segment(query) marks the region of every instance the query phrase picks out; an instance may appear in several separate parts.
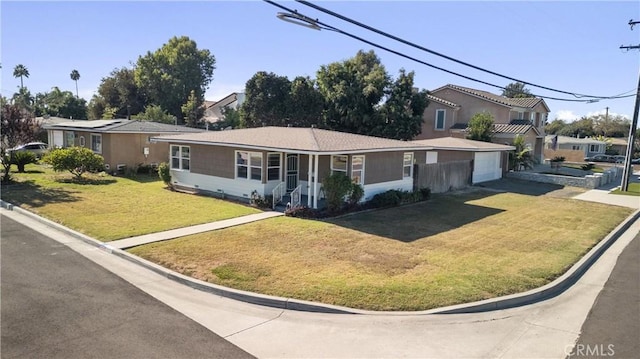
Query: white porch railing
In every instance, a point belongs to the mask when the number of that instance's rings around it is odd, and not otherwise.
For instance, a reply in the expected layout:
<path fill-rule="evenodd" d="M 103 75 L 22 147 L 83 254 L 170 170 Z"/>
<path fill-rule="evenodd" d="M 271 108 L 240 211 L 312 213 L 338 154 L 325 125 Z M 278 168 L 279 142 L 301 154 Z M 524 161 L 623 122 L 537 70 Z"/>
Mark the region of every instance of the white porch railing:
<path fill-rule="evenodd" d="M 276 205 L 281 201 L 283 197 L 286 192 L 286 184 L 285 182 L 281 182 L 273 189 L 272 194 L 273 199 L 272 208 L 275 209 Z"/>
<path fill-rule="evenodd" d="M 299 207 L 301 203 L 301 186 L 297 186 L 290 194 L 290 198 L 291 196 L 290 203 L 290 208 L 293 209 Z"/>

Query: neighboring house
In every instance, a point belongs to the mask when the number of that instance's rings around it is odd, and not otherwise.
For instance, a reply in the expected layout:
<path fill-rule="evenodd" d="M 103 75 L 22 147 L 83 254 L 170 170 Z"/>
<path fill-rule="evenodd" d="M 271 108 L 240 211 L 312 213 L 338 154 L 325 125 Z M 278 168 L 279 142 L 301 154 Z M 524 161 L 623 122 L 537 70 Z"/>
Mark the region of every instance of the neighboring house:
<path fill-rule="evenodd" d="M 424 112 L 423 118 L 422 133 L 414 138 L 417 140 L 444 137 L 464 137 L 469 122 L 476 113 L 487 112 L 493 116 L 495 127 L 494 138 L 493 142 L 503 144 L 512 144 L 517 135 L 525 136 L 525 142 L 532 150 L 535 158 L 539 161 L 543 160 L 544 137 L 544 128 L 548 114 L 550 110 L 542 98 L 509 98 L 484 91 L 449 84 L 429 92 L 428 96 L 429 104 Z"/>
<path fill-rule="evenodd" d="M 50 148 L 79 146 L 86 147 L 103 156 L 107 170 L 136 169 L 138 165 L 156 165 L 161 162 L 167 161 L 169 157 L 169 146 L 165 143 L 151 143 L 150 138 L 164 134 L 198 132 L 203 130 L 193 128 L 147 121 L 134 121 L 123 119 L 115 119 L 113 120 L 99 120 L 85 121 L 81 120 L 51 123 L 43 126 L 48 132 L 48 143 Z"/>
<path fill-rule="evenodd" d="M 392 189 L 413 190 L 413 166 L 417 152 L 429 150 L 428 146 L 415 143 L 312 128 L 278 127 L 253 128 L 155 137 L 154 142 L 170 144 L 172 181 L 175 187 L 206 193 L 216 193 L 249 199 L 254 192 L 261 196 L 277 195 L 284 190 L 305 196 L 309 207 L 317 208 L 323 179 L 333 172 L 341 172 L 363 186 L 365 194 L 363 199 L 367 200 L 376 194 Z"/>
<path fill-rule="evenodd" d="M 582 161 L 586 157 L 591 157 L 600 154 L 605 154 L 607 145 L 605 142 L 596 140 L 591 138 L 580 138 L 564 136 L 549 135 L 545 137 L 545 148 L 553 150 L 554 145 L 554 141 L 556 141 L 555 149 L 559 152 L 569 150 L 575 151 L 582 157 L 577 161 Z M 556 136 L 558 140 L 555 140 Z"/>
<path fill-rule="evenodd" d="M 225 108 L 232 108 L 238 110 L 244 101 L 246 95 L 243 93 L 234 92 L 229 95 L 218 101 L 205 101 L 205 110 L 203 119 L 207 125 L 215 123 L 224 119 L 223 110 Z"/>
<path fill-rule="evenodd" d="M 440 138 L 413 141 L 413 142 L 430 147 L 433 149 L 416 154 L 416 163 L 440 163 L 463 160 L 473 160 L 472 184 L 499 179 L 500 179 L 508 169 L 509 151 L 515 150 L 515 147 L 493 143 L 484 142 L 452 137 L 444 137 Z"/>
<path fill-rule="evenodd" d="M 623 138 L 609 138 L 611 145 L 610 150 L 613 152 L 617 152 L 618 155 L 625 155 L 626 153 L 628 144 L 627 139 Z"/>

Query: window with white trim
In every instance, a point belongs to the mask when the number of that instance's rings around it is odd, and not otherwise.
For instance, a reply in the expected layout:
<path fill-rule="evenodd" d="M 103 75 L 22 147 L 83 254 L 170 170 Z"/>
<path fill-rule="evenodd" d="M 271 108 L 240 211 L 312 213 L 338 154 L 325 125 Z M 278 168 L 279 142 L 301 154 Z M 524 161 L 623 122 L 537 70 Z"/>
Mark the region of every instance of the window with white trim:
<path fill-rule="evenodd" d="M 351 172 L 351 176 L 352 182 L 357 184 L 364 185 L 364 167 L 365 155 L 352 155 Z"/>
<path fill-rule="evenodd" d="M 280 180 L 281 158 L 281 153 L 268 153 L 267 170 L 267 180 L 269 181 L 276 180 Z"/>
<path fill-rule="evenodd" d="M 190 147 L 186 146 L 172 145 L 171 148 L 171 169 L 183 170 L 187 171 L 190 170 Z"/>
<path fill-rule="evenodd" d="M 438 109 L 436 111 L 435 130 L 444 130 L 445 127 L 446 111 L 445 109 Z"/>
<path fill-rule="evenodd" d="M 600 145 L 598 144 L 591 144 L 590 146 L 590 150 L 588 151 L 593 152 L 597 152 L 595 153 L 601 152 L 600 149 Z"/>
<path fill-rule="evenodd" d="M 572 145 L 572 150 L 581 150 L 581 146 L 577 145 Z"/>
<path fill-rule="evenodd" d="M 413 152 L 405 152 L 403 158 L 403 177 L 406 178 L 408 177 L 412 177 L 413 167 Z"/>
<path fill-rule="evenodd" d="M 331 158 L 331 173 L 333 174 L 337 172 L 343 173 L 346 177 L 347 173 L 347 168 L 348 156 L 344 155 L 333 155 Z"/>
<path fill-rule="evenodd" d="M 64 141 L 63 143 L 64 147 L 71 147 L 75 145 L 75 133 L 72 131 L 64 131 Z"/>
<path fill-rule="evenodd" d="M 102 138 L 101 134 L 91 134 L 91 150 L 96 153 L 102 153 Z"/>
<path fill-rule="evenodd" d="M 236 151 L 236 178 L 243 178 L 253 180 L 262 181 L 262 153 L 258 152 Z"/>

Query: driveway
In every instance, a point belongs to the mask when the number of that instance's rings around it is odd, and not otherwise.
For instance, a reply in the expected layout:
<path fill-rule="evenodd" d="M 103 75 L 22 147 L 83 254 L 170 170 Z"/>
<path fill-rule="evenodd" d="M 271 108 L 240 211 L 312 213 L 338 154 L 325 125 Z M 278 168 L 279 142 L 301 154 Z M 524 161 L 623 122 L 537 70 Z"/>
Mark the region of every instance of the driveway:
<path fill-rule="evenodd" d="M 501 179 L 477 184 L 476 187 L 484 188 L 497 191 L 517 193 L 526 195 L 537 196 L 547 196 L 565 198 L 571 198 L 587 191 L 586 189 L 577 187 L 571 187 L 554 184 L 543 183 L 507 178 L 503 178 Z"/>

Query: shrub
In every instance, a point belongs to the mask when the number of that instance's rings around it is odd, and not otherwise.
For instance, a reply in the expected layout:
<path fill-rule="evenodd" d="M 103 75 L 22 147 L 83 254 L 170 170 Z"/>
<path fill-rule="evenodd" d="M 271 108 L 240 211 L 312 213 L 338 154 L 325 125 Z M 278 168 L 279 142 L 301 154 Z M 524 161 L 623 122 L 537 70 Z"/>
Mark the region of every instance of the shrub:
<path fill-rule="evenodd" d="M 593 163 L 586 163 L 588 164 L 583 164 L 581 167 L 581 169 L 585 171 L 589 171 L 596 167 L 595 166 Z"/>
<path fill-rule="evenodd" d="M 251 193 L 250 204 L 252 205 L 262 209 L 272 209 L 273 201 L 273 197 L 272 195 L 268 195 L 264 197 L 258 194 L 259 193 L 255 190 Z"/>
<path fill-rule="evenodd" d="M 421 200 L 426 200 L 430 199 L 431 195 L 431 191 L 430 188 L 426 187 L 422 188 L 421 188 L 418 190 L 421 194 Z"/>
<path fill-rule="evenodd" d="M 11 163 L 15 164 L 19 173 L 24 173 L 26 164 L 35 163 L 37 160 L 36 156 L 34 153 L 26 151 L 19 151 L 11 154 Z"/>
<path fill-rule="evenodd" d="M 68 148 L 59 148 L 53 150 L 43 157 L 43 162 L 51 165 L 54 171 L 59 172 L 64 171 L 68 171 L 78 178 L 79 178 L 86 172 L 93 172 L 102 171 L 104 167 L 104 161 L 103 157 L 95 153 L 90 149 L 82 147 L 70 147 Z"/>
<path fill-rule="evenodd" d="M 565 161 L 565 157 L 563 156 L 556 156 L 549 161 L 554 162 L 563 162 Z"/>
<path fill-rule="evenodd" d="M 168 162 L 164 162 L 159 165 L 157 170 L 159 177 L 165 184 L 168 188 L 173 188 L 171 181 L 170 167 L 169 166 Z"/>
<path fill-rule="evenodd" d="M 317 210 L 310 208 L 306 206 L 300 206 L 298 207 L 289 209 L 285 211 L 285 215 L 288 216 L 300 218 L 317 218 L 321 217 L 321 212 Z"/>
<path fill-rule="evenodd" d="M 351 188 L 351 193 L 349 194 L 348 201 L 349 205 L 352 206 L 357 205 L 363 197 L 364 195 L 364 190 L 362 186 L 360 184 L 352 183 Z"/>
<path fill-rule="evenodd" d="M 147 175 L 151 174 L 155 172 L 155 167 L 149 164 L 141 164 L 143 163 L 137 165 L 136 172 L 138 174 L 147 174 Z"/>
<path fill-rule="evenodd" d="M 380 208 L 399 206 L 402 202 L 402 195 L 401 191 L 395 190 L 388 190 L 388 191 L 377 194 L 371 199 L 370 203 L 373 207 Z"/>
<path fill-rule="evenodd" d="M 331 212 L 339 211 L 343 205 L 345 197 L 349 195 L 353 190 L 353 186 L 351 180 L 344 174 L 337 172 L 324 178 L 322 185 L 324 189 L 327 206 L 327 209 Z"/>

